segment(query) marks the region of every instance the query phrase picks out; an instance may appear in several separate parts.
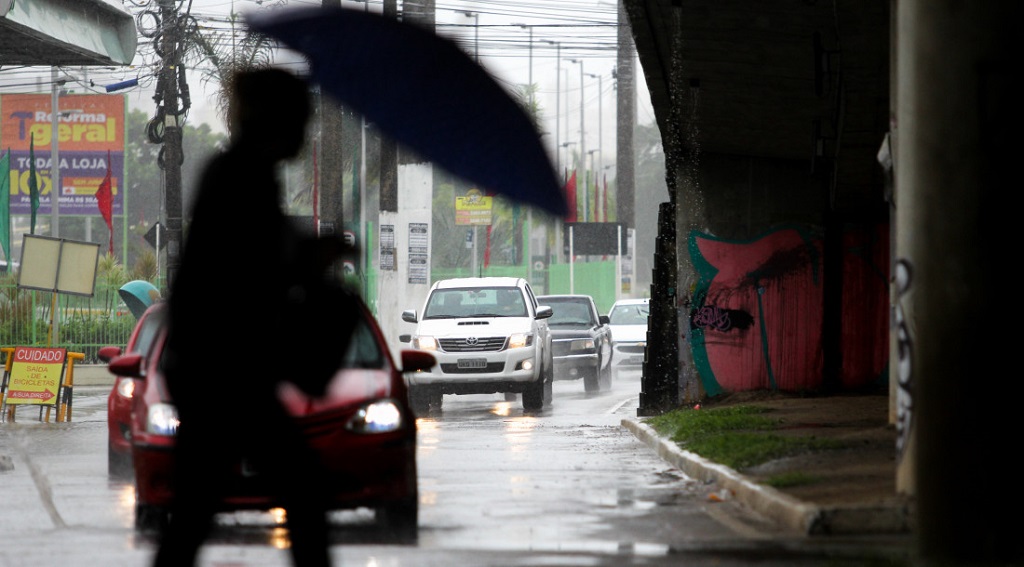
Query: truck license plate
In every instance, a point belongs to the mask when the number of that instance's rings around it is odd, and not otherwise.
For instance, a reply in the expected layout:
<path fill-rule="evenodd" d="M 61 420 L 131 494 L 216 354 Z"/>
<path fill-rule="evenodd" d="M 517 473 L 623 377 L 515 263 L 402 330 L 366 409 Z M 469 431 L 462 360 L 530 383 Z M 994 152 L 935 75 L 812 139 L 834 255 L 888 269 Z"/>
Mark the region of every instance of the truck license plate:
<path fill-rule="evenodd" d="M 457 367 L 461 369 L 479 369 L 486 368 L 487 360 L 483 358 L 465 358 L 461 359 L 457 359 Z"/>

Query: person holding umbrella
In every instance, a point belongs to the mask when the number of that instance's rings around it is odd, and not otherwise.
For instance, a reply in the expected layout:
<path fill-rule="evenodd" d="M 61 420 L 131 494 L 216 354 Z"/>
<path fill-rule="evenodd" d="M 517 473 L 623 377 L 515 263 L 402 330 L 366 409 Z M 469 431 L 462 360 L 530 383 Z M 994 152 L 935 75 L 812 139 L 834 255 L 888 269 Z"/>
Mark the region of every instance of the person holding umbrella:
<path fill-rule="evenodd" d="M 186 567 L 195 565 L 200 548 L 209 535 L 216 510 L 231 478 L 230 471 L 241 462 L 260 472 L 275 490 L 286 508 L 292 561 L 296 567 L 328 567 L 330 563 L 325 487 L 329 486 L 321 462 L 279 400 L 276 392 L 283 372 L 254 367 L 254 352 L 281 344 L 290 335 L 301 335 L 302 329 L 289 328 L 288 296 L 296 269 L 323 272 L 343 249 L 338 239 L 318 239 L 318 252 L 295 258 L 305 238 L 297 233 L 280 208 L 281 194 L 276 168 L 283 161 L 296 157 L 303 145 L 312 107 L 307 82 L 280 68 L 241 71 L 232 77 L 229 113 L 230 143 L 228 149 L 212 158 L 204 170 L 193 207 L 179 271 L 169 290 L 169 337 L 162 368 L 180 419 L 174 457 L 173 502 L 153 563 L 154 567 Z M 213 324 L 210 303 L 211 286 L 240 281 L 231 287 L 231 326 Z M 269 257 L 281 260 L 281 268 L 246 277 Z M 213 349 L 229 364 L 214 364 L 194 358 Z"/>

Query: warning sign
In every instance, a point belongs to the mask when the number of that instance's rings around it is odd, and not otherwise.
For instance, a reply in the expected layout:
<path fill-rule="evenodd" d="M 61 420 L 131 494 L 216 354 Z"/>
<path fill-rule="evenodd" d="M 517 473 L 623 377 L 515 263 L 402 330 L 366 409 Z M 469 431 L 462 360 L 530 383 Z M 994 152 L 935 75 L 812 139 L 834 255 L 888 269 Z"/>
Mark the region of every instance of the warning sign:
<path fill-rule="evenodd" d="M 14 352 L 14 359 L 11 369 L 6 397 L 6 405 L 56 405 L 58 393 L 66 361 L 66 349 L 51 348 L 17 347 Z"/>

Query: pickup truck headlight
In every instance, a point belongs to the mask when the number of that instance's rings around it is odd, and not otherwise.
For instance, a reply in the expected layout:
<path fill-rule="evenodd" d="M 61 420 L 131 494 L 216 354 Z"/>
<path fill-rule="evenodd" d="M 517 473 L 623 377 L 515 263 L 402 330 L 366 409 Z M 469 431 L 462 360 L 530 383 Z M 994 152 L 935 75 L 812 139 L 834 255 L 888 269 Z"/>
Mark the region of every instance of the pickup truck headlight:
<path fill-rule="evenodd" d="M 413 343 L 415 347 L 421 350 L 434 351 L 438 350 L 438 342 L 433 336 L 420 336 L 413 339 Z"/>
<path fill-rule="evenodd" d="M 508 348 L 510 349 L 526 347 L 532 345 L 532 341 L 533 337 L 532 334 L 520 333 L 510 335 L 509 339 Z"/>
<path fill-rule="evenodd" d="M 595 347 L 594 339 L 588 338 L 586 339 L 581 339 L 573 340 L 570 345 L 570 352 L 589 351 L 593 351 Z"/>

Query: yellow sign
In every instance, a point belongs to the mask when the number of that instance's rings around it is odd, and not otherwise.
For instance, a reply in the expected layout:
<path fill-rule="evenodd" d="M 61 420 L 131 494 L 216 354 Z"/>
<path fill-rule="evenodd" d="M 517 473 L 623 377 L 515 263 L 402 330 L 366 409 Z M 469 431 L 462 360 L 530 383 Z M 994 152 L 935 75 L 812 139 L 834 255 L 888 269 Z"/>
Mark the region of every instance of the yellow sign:
<path fill-rule="evenodd" d="M 455 206 L 455 219 L 457 225 L 490 225 L 492 222 L 492 197 L 488 196 L 484 196 L 477 190 L 472 190 L 465 196 L 457 196 Z"/>
<path fill-rule="evenodd" d="M 6 395 L 6 405 L 56 405 L 58 394 L 66 360 L 66 349 L 54 348 L 16 347 Z"/>

